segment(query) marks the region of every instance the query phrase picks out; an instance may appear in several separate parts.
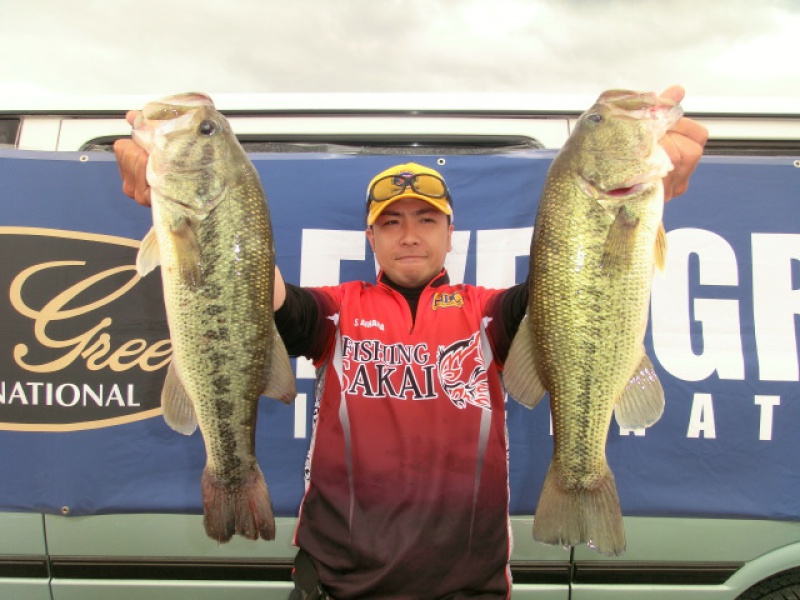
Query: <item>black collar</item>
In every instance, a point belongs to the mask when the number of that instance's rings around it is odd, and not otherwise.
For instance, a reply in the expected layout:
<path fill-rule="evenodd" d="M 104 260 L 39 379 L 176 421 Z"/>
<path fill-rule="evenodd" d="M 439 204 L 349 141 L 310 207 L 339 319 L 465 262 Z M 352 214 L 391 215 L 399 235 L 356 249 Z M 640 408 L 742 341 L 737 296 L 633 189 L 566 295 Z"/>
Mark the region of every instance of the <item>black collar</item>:
<path fill-rule="evenodd" d="M 379 273 L 378 280 L 384 284 L 404 295 L 408 292 L 414 293 L 418 296 L 427 287 L 438 287 L 450 284 L 449 276 L 446 270 L 443 268 L 441 272 L 428 282 L 420 286 L 412 288 L 405 287 L 395 283 L 382 271 Z"/>
<path fill-rule="evenodd" d="M 390 279 L 381 271 L 378 278 L 380 282 L 401 294 L 406 300 L 411 310 L 412 316 L 415 319 L 420 297 L 423 291 L 429 286 L 433 288 L 449 284 L 449 276 L 446 270 L 442 268 L 442 271 L 427 283 L 417 287 L 411 288 L 398 285 Z"/>

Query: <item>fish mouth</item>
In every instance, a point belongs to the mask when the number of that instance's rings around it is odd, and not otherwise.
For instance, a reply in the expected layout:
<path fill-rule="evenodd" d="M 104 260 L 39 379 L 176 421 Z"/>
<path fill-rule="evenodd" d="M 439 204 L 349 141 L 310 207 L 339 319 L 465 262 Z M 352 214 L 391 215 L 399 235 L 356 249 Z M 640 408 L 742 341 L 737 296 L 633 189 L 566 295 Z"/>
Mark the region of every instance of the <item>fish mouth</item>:
<path fill-rule="evenodd" d="M 632 181 L 623 183 L 618 186 L 608 188 L 604 188 L 594 182 L 581 177 L 582 187 L 587 191 L 590 196 L 597 198 L 603 196 L 615 198 L 623 198 L 639 194 L 646 188 L 646 181 Z"/>
<path fill-rule="evenodd" d="M 637 119 L 663 121 L 665 130 L 673 126 L 683 115 L 683 110 L 680 104 L 671 98 L 663 97 L 651 92 L 641 92 L 626 90 L 610 90 L 603 93 L 598 99 L 598 103 L 604 104 L 616 115 Z"/>
<path fill-rule="evenodd" d="M 625 186 L 604 191 L 605 195 L 616 197 L 622 197 L 634 195 L 638 193 L 643 190 L 644 184 L 639 183 L 628 186 Z"/>

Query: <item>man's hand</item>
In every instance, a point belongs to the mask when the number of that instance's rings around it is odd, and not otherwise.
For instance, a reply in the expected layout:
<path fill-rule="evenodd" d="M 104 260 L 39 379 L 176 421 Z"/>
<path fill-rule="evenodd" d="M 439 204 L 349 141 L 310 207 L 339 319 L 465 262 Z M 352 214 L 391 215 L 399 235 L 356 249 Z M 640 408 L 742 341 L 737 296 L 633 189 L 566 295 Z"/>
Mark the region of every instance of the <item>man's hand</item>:
<path fill-rule="evenodd" d="M 664 187 L 665 201 L 686 192 L 690 176 L 694 171 L 702 155 L 705 144 L 708 138 L 708 131 L 704 126 L 689 118 L 683 116 L 667 134 L 661 139 L 661 144 L 666 151 L 673 164 L 673 169 L 664 179 Z M 667 89 L 661 96 L 680 102 L 685 94 L 685 90 L 680 86 L 675 85 Z"/>
<path fill-rule="evenodd" d="M 120 171 L 123 192 L 143 206 L 150 206 L 151 202 L 150 188 L 146 178 L 146 167 L 148 159 L 148 153 L 131 139 L 119 139 L 114 144 L 114 150 Z M 139 111 L 129 111 L 126 116 L 126 120 L 133 126 Z"/>

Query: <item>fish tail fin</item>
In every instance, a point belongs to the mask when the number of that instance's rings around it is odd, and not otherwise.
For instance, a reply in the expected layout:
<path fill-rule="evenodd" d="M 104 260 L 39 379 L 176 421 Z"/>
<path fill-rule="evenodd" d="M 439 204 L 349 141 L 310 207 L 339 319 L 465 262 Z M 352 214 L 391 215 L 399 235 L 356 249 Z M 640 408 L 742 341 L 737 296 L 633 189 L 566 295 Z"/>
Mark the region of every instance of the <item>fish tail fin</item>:
<path fill-rule="evenodd" d="M 201 480 L 204 511 L 204 524 L 207 536 L 221 543 L 229 541 L 233 535 L 237 534 L 252 540 L 263 539 L 272 541 L 275 537 L 275 523 L 271 500 L 265 480 L 258 465 L 254 465 L 249 475 L 239 486 L 219 481 L 206 465 Z"/>
<path fill-rule="evenodd" d="M 608 469 L 597 485 L 590 489 L 571 490 L 565 487 L 556 465 L 551 463 L 542 490 L 534 518 L 533 537 L 538 541 L 552 545 L 569 546 L 588 544 L 602 554 L 614 556 L 622 554 L 626 546 L 624 529 L 618 495 L 612 472 Z"/>

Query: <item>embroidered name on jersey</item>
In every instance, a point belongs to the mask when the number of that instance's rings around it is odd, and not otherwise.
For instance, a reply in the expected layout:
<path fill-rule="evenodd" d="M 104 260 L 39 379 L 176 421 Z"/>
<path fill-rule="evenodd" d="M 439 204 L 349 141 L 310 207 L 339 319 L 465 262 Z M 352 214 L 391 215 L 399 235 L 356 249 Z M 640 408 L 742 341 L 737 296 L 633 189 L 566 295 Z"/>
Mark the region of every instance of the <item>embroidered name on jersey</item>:
<path fill-rule="evenodd" d="M 477 332 L 467 339 L 457 341 L 447 346 L 439 346 L 434 360 L 426 342 L 414 345 L 386 344 L 377 339 L 355 340 L 347 336 L 342 336 L 342 372 L 343 386 L 346 395 L 370 398 L 384 398 L 420 400 L 436 399 L 438 392 L 435 384 L 437 377 L 443 391 L 455 406 L 462 409 L 471 404 L 486 409 L 490 408 L 488 383 L 484 359 L 480 349 L 479 336 Z"/>
<path fill-rule="evenodd" d="M 359 396 L 367 398 L 382 398 L 422 400 L 436 398 L 437 392 L 434 383 L 434 371 L 437 365 L 429 363 L 431 354 L 426 343 L 413 345 L 397 344 L 387 344 L 375 339 L 355 340 L 347 336 L 342 336 L 342 386 L 347 396 Z"/>

